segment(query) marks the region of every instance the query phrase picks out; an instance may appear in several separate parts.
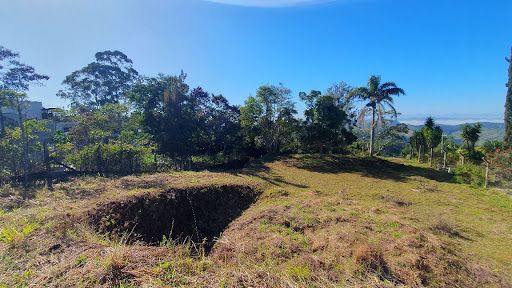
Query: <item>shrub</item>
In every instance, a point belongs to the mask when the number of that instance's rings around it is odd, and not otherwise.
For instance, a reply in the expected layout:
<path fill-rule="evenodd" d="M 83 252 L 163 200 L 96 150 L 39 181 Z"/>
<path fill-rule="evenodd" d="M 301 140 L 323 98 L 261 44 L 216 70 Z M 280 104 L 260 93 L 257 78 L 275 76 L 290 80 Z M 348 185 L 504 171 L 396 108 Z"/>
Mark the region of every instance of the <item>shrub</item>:
<path fill-rule="evenodd" d="M 512 182 L 512 153 L 510 149 L 503 151 L 498 148 L 492 156 L 492 165 L 491 165 L 495 175 L 496 182 L 503 184 L 510 185 Z"/>
<path fill-rule="evenodd" d="M 136 146 L 129 144 L 109 143 L 107 144 L 93 144 L 85 147 L 81 150 L 69 155 L 66 160 L 81 171 L 94 172 L 98 171 L 109 172 L 131 172 L 129 173 L 151 171 L 154 166 L 153 154 L 151 148 Z"/>
<path fill-rule="evenodd" d="M 452 219 L 442 217 L 438 219 L 436 223 L 431 226 L 431 229 L 444 234 L 451 235 L 456 234 L 457 226 L 454 220 Z"/>
<path fill-rule="evenodd" d="M 469 163 L 462 165 L 457 165 L 454 170 L 455 176 L 458 183 L 468 184 L 476 186 L 480 186 L 484 184 L 485 180 L 485 169 L 484 167 Z"/>

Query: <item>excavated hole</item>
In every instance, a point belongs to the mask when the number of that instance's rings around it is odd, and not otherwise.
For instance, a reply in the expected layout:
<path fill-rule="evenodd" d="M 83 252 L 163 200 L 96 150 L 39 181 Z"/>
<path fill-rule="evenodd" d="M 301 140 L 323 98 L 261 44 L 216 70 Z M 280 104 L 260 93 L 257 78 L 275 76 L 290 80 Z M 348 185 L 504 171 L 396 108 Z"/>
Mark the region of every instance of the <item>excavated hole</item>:
<path fill-rule="evenodd" d="M 204 243 L 205 252 L 209 252 L 214 243 L 214 239 L 219 236 L 224 229 L 256 200 L 259 193 L 252 187 L 244 185 L 223 185 L 221 186 L 206 186 L 181 189 L 175 189 L 155 194 L 145 194 L 118 201 L 100 204 L 92 215 L 92 223 L 100 232 L 127 237 L 128 242 L 141 241 L 151 245 L 159 245 L 164 238 L 177 240 L 181 243 L 187 240 L 191 240 L 195 243 Z"/>

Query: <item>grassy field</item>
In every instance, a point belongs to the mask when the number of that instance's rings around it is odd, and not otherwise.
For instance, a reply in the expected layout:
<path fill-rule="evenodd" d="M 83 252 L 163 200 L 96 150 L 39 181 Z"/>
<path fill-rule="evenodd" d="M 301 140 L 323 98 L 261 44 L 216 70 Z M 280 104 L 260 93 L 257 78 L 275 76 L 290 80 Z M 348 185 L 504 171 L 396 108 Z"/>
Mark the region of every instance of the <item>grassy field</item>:
<path fill-rule="evenodd" d="M 105 178 L 95 177 L 76 177 L 54 184 L 54 191 L 38 188 L 24 190 L 4 186 L 0 195 L 0 287 L 28 286 L 77 287 L 328 287 L 512 287 L 512 200 L 503 190 L 475 188 L 455 183 L 451 175 L 400 159 L 356 158 L 345 156 L 311 156 L 292 156 L 254 161 L 245 169 L 226 172 L 190 172 Z"/>

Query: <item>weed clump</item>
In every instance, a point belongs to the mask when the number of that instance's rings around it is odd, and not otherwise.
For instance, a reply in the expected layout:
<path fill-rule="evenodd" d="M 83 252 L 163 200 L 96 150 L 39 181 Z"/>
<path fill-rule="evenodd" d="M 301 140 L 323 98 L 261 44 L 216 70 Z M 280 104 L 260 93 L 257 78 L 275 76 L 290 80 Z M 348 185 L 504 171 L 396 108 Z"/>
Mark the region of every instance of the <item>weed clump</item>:
<path fill-rule="evenodd" d="M 439 218 L 437 222 L 431 226 L 431 229 L 445 235 L 458 235 L 457 229 L 458 227 L 454 220 L 443 217 Z"/>
<path fill-rule="evenodd" d="M 383 257 L 381 250 L 377 247 L 368 245 L 361 245 L 358 249 L 354 255 L 354 261 L 355 271 L 357 274 L 364 275 L 374 273 L 384 280 L 385 279 L 391 280 L 394 277 L 391 277 L 391 273 L 387 264 Z"/>

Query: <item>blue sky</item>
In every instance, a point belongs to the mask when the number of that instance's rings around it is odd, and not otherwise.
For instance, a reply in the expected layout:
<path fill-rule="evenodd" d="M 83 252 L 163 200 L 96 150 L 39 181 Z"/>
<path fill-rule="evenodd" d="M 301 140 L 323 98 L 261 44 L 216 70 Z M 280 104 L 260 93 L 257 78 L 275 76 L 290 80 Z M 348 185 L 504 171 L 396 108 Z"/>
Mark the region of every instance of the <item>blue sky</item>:
<path fill-rule="evenodd" d="M 507 67 L 504 57 L 510 57 L 512 34 L 510 23 L 511 1 L 365 0 L 145 0 L 95 0 L 81 1 L 59 0 L 3 0 L 0 16 L 0 44 L 21 54 L 21 59 L 52 78 L 42 87 L 35 87 L 28 93 L 32 100 L 43 101 L 44 106 L 67 106 L 66 102 L 55 96 L 65 76 L 93 61 L 95 52 L 107 50 L 120 50 L 134 60 L 134 67 L 142 74 L 153 76 L 159 73 L 175 75 L 182 69 L 188 74 L 188 83 L 216 94 L 223 94 L 231 103 L 240 104 L 261 85 L 282 83 L 292 90 L 299 110 L 304 108 L 297 96 L 300 91 L 324 90 L 336 82 L 343 81 L 353 86 L 363 86 L 371 74 L 382 75 L 382 81 L 393 81 L 408 94 L 395 100 L 396 108 L 404 117 L 429 115 L 471 118 L 502 118 L 506 91 Z"/>

